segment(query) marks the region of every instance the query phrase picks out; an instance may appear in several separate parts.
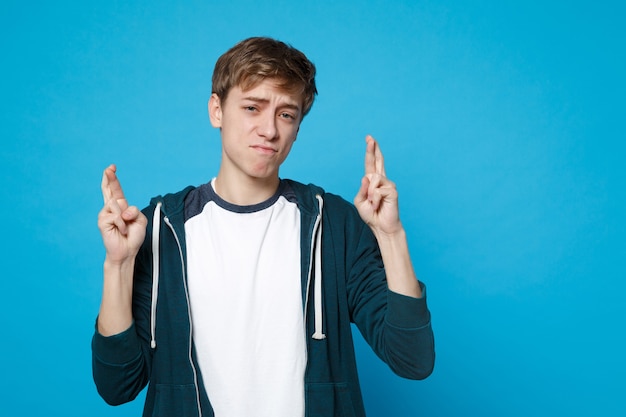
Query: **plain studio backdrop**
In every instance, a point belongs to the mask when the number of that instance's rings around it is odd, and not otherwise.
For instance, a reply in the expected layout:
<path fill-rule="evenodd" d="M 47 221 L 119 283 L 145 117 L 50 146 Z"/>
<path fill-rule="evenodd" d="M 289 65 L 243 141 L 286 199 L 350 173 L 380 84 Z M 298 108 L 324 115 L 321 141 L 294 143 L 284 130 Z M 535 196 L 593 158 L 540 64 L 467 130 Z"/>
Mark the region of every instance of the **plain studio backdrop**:
<path fill-rule="evenodd" d="M 100 299 L 103 250 L 95 220 L 102 203 L 100 184 L 102 169 L 115 162 L 130 203 L 144 207 L 151 196 L 206 182 L 216 174 L 220 155 L 219 132 L 210 127 L 206 111 L 213 65 L 220 54 L 244 37 L 263 35 L 277 37 L 304 51 L 317 66 L 319 96 L 280 175 L 318 184 L 352 201 L 363 172 L 364 136 L 369 133 L 380 140 L 389 176 L 399 187 L 401 212 L 417 274 L 427 284 L 436 340 L 437 363 L 433 375 L 425 381 L 407 381 L 393 375 L 357 335 L 356 343 L 362 387 L 369 416 L 626 416 L 626 352 L 625 133 L 626 16 L 624 2 L 612 1 L 281 1 L 172 1 L 22 2 L 8 0 L 1 5 L 0 150 L 2 238 L 0 294 L 2 415 L 11 416 L 139 416 L 144 397 L 129 405 L 109 408 L 98 396 L 91 378 L 90 343 Z"/>

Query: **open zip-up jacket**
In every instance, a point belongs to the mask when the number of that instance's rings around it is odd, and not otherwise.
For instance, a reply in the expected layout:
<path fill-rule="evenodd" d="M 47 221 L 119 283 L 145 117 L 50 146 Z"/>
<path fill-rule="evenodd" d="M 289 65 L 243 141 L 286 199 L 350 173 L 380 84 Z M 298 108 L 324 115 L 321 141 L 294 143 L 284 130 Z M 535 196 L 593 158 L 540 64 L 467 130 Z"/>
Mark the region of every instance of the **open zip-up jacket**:
<path fill-rule="evenodd" d="M 307 365 L 305 375 L 305 417 L 366 416 L 358 380 L 351 328 L 353 322 L 377 355 L 399 376 L 421 380 L 431 374 L 434 364 L 434 341 L 424 288 L 422 298 L 407 297 L 388 290 L 380 252 L 374 235 L 358 214 L 355 207 L 336 195 L 324 192 L 321 188 L 283 179 L 296 195 L 301 217 L 301 279 L 307 352 Z M 177 193 L 155 197 L 143 212 L 149 220 L 145 240 L 136 258 L 133 294 L 133 323 L 129 329 L 117 335 L 105 337 L 96 332 L 92 341 L 93 375 L 99 394 L 110 404 L 121 404 L 133 400 L 148 383 L 143 416 L 209 417 L 214 415 L 196 359 L 186 273 L 186 251 L 184 227 L 184 201 L 192 186 Z"/>

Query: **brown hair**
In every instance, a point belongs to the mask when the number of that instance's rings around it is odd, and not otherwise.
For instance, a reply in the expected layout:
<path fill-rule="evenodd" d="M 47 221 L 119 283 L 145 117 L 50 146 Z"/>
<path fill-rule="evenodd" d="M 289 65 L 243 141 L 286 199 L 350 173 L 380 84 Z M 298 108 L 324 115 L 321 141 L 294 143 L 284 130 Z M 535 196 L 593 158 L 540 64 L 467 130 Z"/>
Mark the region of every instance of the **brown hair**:
<path fill-rule="evenodd" d="M 308 113 L 313 103 L 317 91 L 315 83 L 315 66 L 303 53 L 289 45 L 275 39 L 264 37 L 253 37 L 241 41 L 221 56 L 216 63 L 212 79 L 212 91 L 224 102 L 231 88 L 238 86 L 244 91 L 253 88 L 267 78 L 275 79 L 278 83 L 279 88 L 283 89 L 291 94 L 301 94 L 303 103 L 303 117 Z"/>

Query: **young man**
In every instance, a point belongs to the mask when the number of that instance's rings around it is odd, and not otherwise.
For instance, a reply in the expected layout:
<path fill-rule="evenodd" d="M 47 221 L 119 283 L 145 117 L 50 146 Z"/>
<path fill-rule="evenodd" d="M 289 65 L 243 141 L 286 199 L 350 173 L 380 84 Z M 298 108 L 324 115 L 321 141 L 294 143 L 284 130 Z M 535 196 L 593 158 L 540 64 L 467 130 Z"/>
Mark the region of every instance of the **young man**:
<path fill-rule="evenodd" d="M 131 401 L 149 383 L 143 416 L 365 416 L 357 375 L 350 323 L 354 322 L 376 353 L 398 375 L 419 380 L 431 374 L 434 362 L 433 336 L 423 287 L 415 277 L 398 211 L 396 187 L 385 175 L 383 156 L 374 138 L 366 137 L 365 174 L 352 205 L 316 186 L 279 178 L 279 167 L 288 155 L 316 93 L 314 66 L 300 51 L 270 38 L 252 38 L 242 41 L 218 59 L 213 76 L 213 90 L 208 106 L 211 124 L 221 130 L 222 158 L 217 176 L 205 185 L 154 198 L 143 212 L 127 203 L 113 165 L 105 169 L 101 187 L 105 203 L 98 220 L 106 251 L 103 296 L 92 345 L 94 378 L 100 395 L 111 405 Z"/>

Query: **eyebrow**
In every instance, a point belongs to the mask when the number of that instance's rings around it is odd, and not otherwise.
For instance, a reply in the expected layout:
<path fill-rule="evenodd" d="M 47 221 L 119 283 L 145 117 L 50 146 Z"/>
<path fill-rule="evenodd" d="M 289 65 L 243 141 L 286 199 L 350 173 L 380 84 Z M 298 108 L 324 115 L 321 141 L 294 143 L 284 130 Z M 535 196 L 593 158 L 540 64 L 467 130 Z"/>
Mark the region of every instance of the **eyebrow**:
<path fill-rule="evenodd" d="M 254 101 L 254 102 L 261 103 L 269 103 L 270 100 L 266 98 L 257 97 L 253 96 L 247 96 L 242 98 L 245 100 Z M 299 112 L 302 109 L 296 104 L 288 103 L 284 103 L 279 106 L 279 107 L 284 108 L 288 108 L 293 109 Z"/>

